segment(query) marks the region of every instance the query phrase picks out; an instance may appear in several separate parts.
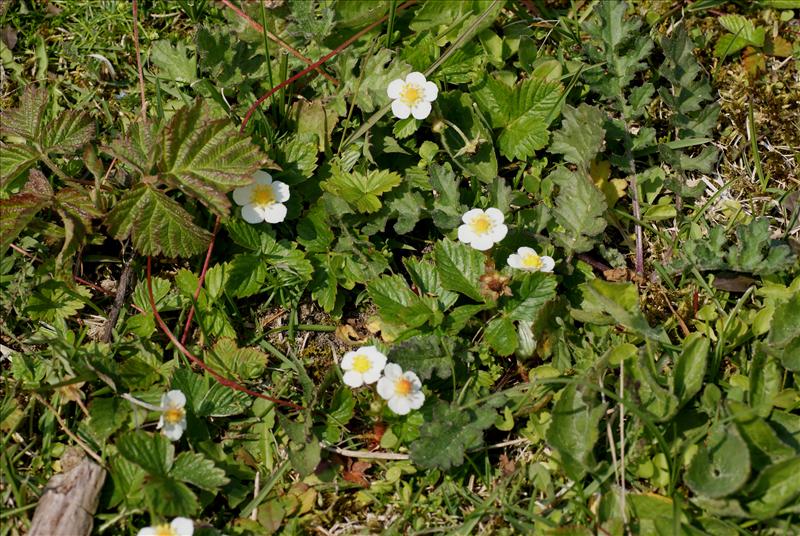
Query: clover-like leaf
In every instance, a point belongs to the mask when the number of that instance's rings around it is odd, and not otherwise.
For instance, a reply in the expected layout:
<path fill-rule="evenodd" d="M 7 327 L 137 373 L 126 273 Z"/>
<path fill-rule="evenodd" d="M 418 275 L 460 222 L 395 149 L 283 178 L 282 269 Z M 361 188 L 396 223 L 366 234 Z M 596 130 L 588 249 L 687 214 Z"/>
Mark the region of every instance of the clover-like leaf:
<path fill-rule="evenodd" d="M 484 406 L 473 409 L 463 409 L 440 400 L 433 409 L 432 420 L 425 423 L 420 429 L 420 437 L 411 444 L 411 459 L 422 468 L 436 468 L 447 469 L 461 465 L 467 450 L 480 447 L 484 442 L 483 431 L 494 424 L 496 413 L 494 409 Z"/>
<path fill-rule="evenodd" d="M 397 173 L 385 170 L 372 170 L 362 173 L 357 171 L 345 172 L 337 166 L 333 166 L 333 173 L 331 178 L 321 184 L 323 189 L 343 199 L 361 213 L 372 213 L 378 211 L 383 206 L 378 196 L 389 191 L 398 186 L 402 181 L 401 176 Z"/>
<path fill-rule="evenodd" d="M 119 240 L 131 237 L 135 248 L 145 255 L 189 256 L 200 253 L 206 248 L 211 236 L 208 232 L 197 226 L 192 220 L 191 216 L 176 202 L 161 192 L 143 183 L 126 194 L 116 205 L 107 216 L 106 223 L 112 235 Z"/>

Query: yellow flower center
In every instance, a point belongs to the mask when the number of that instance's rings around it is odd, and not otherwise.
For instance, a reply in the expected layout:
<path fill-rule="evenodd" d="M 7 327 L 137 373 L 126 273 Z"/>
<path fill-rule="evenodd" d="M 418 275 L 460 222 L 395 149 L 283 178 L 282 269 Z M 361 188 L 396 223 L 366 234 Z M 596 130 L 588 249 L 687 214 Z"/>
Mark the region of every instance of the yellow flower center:
<path fill-rule="evenodd" d="M 251 199 L 253 204 L 261 206 L 272 204 L 276 201 L 273 189 L 272 189 L 271 185 L 256 184 L 253 188 Z"/>
<path fill-rule="evenodd" d="M 156 536 L 177 536 L 176 532 L 170 525 L 166 524 L 155 526 Z"/>
<path fill-rule="evenodd" d="M 371 369 L 371 363 L 370 359 L 366 356 L 362 354 L 357 354 L 353 359 L 353 363 L 352 367 L 355 371 L 363 374 Z"/>
<path fill-rule="evenodd" d="M 418 86 L 414 84 L 405 84 L 403 88 L 400 93 L 400 98 L 401 102 L 409 106 L 412 106 L 418 103 L 422 98 L 422 89 Z"/>
<path fill-rule="evenodd" d="M 487 215 L 483 214 L 474 218 L 470 223 L 470 227 L 474 233 L 479 234 L 484 234 L 490 230 L 492 226 L 492 221 Z"/>
<path fill-rule="evenodd" d="M 181 422 L 185 415 L 185 412 L 183 408 L 169 408 L 164 413 L 164 419 L 166 423 L 173 424 L 177 424 Z"/>
<path fill-rule="evenodd" d="M 522 265 L 528 268 L 539 269 L 542 267 L 543 263 L 540 256 L 536 254 L 531 254 L 526 256 L 522 260 Z"/>
<path fill-rule="evenodd" d="M 413 387 L 412 382 L 405 378 L 400 378 L 395 385 L 395 393 L 399 395 L 404 396 L 408 395 L 412 391 Z"/>

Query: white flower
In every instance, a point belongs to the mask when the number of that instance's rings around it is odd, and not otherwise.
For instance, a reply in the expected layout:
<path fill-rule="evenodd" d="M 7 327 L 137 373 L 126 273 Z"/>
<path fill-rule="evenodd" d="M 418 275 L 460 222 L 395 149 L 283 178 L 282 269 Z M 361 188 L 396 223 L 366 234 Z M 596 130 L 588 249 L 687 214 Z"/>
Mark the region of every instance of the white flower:
<path fill-rule="evenodd" d="M 164 524 L 153 527 L 146 527 L 139 530 L 137 536 L 192 536 L 194 527 L 192 520 L 184 517 L 177 517 L 169 524 Z"/>
<path fill-rule="evenodd" d="M 495 208 L 490 208 L 485 211 L 477 208 L 467 211 L 462 217 L 463 225 L 459 226 L 458 231 L 458 239 L 462 242 L 469 244 L 474 248 L 481 251 L 485 251 L 489 249 L 496 243 L 502 240 L 506 235 L 508 231 L 507 226 L 503 224 L 504 216 L 501 211 Z"/>
<path fill-rule="evenodd" d="M 539 271 L 544 272 L 552 272 L 555 264 L 554 258 L 547 256 L 540 256 L 534 249 L 527 247 L 520 247 L 516 253 L 510 255 L 507 261 L 508 265 L 514 268 L 526 271 L 533 272 Z"/>
<path fill-rule="evenodd" d="M 391 82 L 386 90 L 390 99 L 393 99 L 392 106 L 393 115 L 400 119 L 406 119 L 410 114 L 417 119 L 425 119 L 430 113 L 432 108 L 430 103 L 438 97 L 438 88 L 433 82 L 429 82 L 422 73 L 412 72 L 406 76 L 405 80 L 397 79 Z"/>
<path fill-rule="evenodd" d="M 378 393 L 383 399 L 388 400 L 388 406 L 395 414 L 406 415 L 413 409 L 418 409 L 424 404 L 425 396 L 421 390 L 422 386 L 421 382 L 415 373 L 411 371 L 403 372 L 400 366 L 396 364 L 389 364 L 385 367 L 383 377 L 378 381 L 377 388 Z"/>
<path fill-rule="evenodd" d="M 344 383 L 349 386 L 355 388 L 378 381 L 388 358 L 374 346 L 366 346 L 354 351 L 345 352 L 340 365 L 345 372 L 343 379 Z"/>
<path fill-rule="evenodd" d="M 281 181 L 273 181 L 271 175 L 263 171 L 257 171 L 254 175 L 254 184 L 234 189 L 233 198 L 236 203 L 242 207 L 242 218 L 249 223 L 256 224 L 265 221 L 269 223 L 280 223 L 286 218 L 287 209 L 284 204 L 290 197 L 289 186 Z"/>
<path fill-rule="evenodd" d="M 162 433 L 172 441 L 178 441 L 187 425 L 186 414 L 184 407 L 186 403 L 186 396 L 179 390 L 171 390 L 162 396 L 161 403 L 162 414 L 159 421 L 157 428 L 162 429 Z"/>

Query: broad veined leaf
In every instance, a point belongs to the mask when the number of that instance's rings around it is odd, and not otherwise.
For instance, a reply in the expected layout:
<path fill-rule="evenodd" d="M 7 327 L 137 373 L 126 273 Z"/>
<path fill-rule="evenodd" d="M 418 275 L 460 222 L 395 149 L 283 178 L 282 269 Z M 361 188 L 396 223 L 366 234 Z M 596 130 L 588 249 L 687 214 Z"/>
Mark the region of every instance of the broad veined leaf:
<path fill-rule="evenodd" d="M 109 146 L 102 148 L 107 153 L 131 166 L 143 176 L 148 176 L 156 173 L 155 164 L 160 157 L 160 146 L 157 141 L 160 135 L 160 126 L 150 122 L 137 122 L 130 125 L 124 136 L 113 140 Z"/>
<path fill-rule="evenodd" d="M 565 472 L 573 479 L 580 479 L 586 471 L 594 465 L 593 448 L 599 437 L 599 423 L 605 411 L 605 405 L 599 404 L 592 395 L 580 393 L 575 385 L 568 385 L 562 392 L 553 409 L 552 418 L 547 433 L 547 440 L 558 452 Z"/>
<path fill-rule="evenodd" d="M 80 286 L 71 286 L 61 280 L 51 279 L 36 287 L 35 291 L 30 295 L 24 312 L 33 319 L 42 320 L 49 323 L 56 323 L 70 317 L 74 316 L 86 303 L 90 303 L 91 293 L 88 288 Z"/>
<path fill-rule="evenodd" d="M 28 181 L 21 192 L 7 199 L 0 200 L 0 213 L 2 217 L 0 221 L 0 253 L 4 253 L 6 249 L 39 211 L 51 203 L 53 194 L 52 189 L 43 174 L 37 170 L 31 170 Z"/>
<path fill-rule="evenodd" d="M 553 134 L 553 140 L 550 147 L 550 152 L 563 154 L 565 161 L 578 165 L 587 174 L 589 170 L 591 162 L 604 145 L 605 133 L 603 126 L 606 116 L 604 112 L 599 108 L 582 103 L 576 108 L 568 106 L 564 109 L 562 127 Z"/>
<path fill-rule="evenodd" d="M 59 190 L 55 196 L 54 206 L 62 220 L 65 232 L 64 243 L 56 261 L 57 267 L 61 268 L 77 249 L 92 229 L 92 219 L 101 217 L 101 212 L 96 208 L 88 193 L 77 185 Z"/>
<path fill-rule="evenodd" d="M 170 472 L 170 476 L 176 479 L 196 486 L 209 491 L 214 491 L 229 482 L 224 470 L 215 466 L 214 462 L 200 453 L 182 452 L 175 459 Z"/>
<path fill-rule="evenodd" d="M 193 55 L 189 57 L 187 48 L 183 41 L 178 41 L 177 46 L 173 46 L 168 40 L 158 40 L 153 43 L 150 55 L 150 60 L 159 70 L 163 78 L 174 81 L 188 84 L 197 81 L 197 58 Z"/>
<path fill-rule="evenodd" d="M 34 149 L 24 145 L 0 143 L 0 188 L 4 188 L 28 169 L 35 164 L 39 157 Z"/>
<path fill-rule="evenodd" d="M 762 470 L 770 464 L 780 462 L 792 457 L 796 454 L 795 450 L 781 440 L 776 432 L 768 422 L 758 416 L 756 412 L 743 403 L 732 400 L 727 400 L 727 405 L 743 438 L 747 442 L 751 454 L 753 469 Z"/>
<path fill-rule="evenodd" d="M 436 267 L 440 277 L 441 284 L 443 288 L 463 294 L 477 301 L 484 301 L 480 291 L 480 277 L 484 272 L 484 265 L 485 259 L 482 253 L 462 243 L 445 239 L 434 245 L 434 256 Z"/>
<path fill-rule="evenodd" d="M 323 189 L 343 199 L 358 211 L 364 213 L 370 213 L 378 211 L 382 206 L 379 196 L 398 186 L 402 181 L 401 176 L 397 173 L 384 170 L 371 170 L 364 173 L 356 171 L 346 172 L 335 165 L 332 170 L 332 178 L 320 184 Z"/>
<path fill-rule="evenodd" d="M 265 370 L 268 359 L 267 354 L 256 348 L 239 348 L 234 340 L 224 338 L 217 341 L 211 350 L 206 352 L 206 362 L 218 372 L 229 377 L 247 379 L 253 379 L 259 377 Z"/>
<path fill-rule="evenodd" d="M 500 316 L 489 321 L 484 332 L 484 339 L 496 353 L 502 356 L 506 356 L 511 354 L 517 349 L 519 342 L 517 338 L 517 331 L 512 320 L 504 316 Z"/>
<path fill-rule="evenodd" d="M 230 296 L 242 298 L 252 296 L 260 291 L 268 273 L 268 268 L 259 255 L 241 254 L 235 256 L 228 266 L 228 277 L 225 286 L 225 290 Z"/>
<path fill-rule="evenodd" d="M 771 350 L 780 357 L 782 363 L 785 368 L 792 371 L 800 371 L 800 292 L 796 292 L 789 300 L 777 307 L 773 319 L 773 324 L 768 339 L 768 343 Z"/>
<path fill-rule="evenodd" d="M 176 202 L 149 185 L 141 184 L 123 197 L 107 216 L 106 223 L 112 235 L 120 241 L 131 236 L 135 249 L 145 255 L 190 256 L 206 250 L 211 234 L 196 225 L 189 214 Z"/>
<path fill-rule="evenodd" d="M 439 400 L 433 410 L 432 420 L 425 423 L 420 429 L 420 437 L 411 444 L 411 459 L 422 468 L 436 468 L 447 469 L 461 465 L 467 450 L 479 447 L 483 444 L 483 431 L 493 425 L 495 421 L 496 411 L 490 407 L 481 406 L 474 409 L 463 409 Z"/>
<path fill-rule="evenodd" d="M 44 114 L 48 98 L 47 90 L 31 84 L 26 87 L 22 94 L 18 107 L 4 111 L 0 115 L 0 134 L 17 136 L 31 142 L 38 142 L 40 131 L 42 127 L 42 118 Z"/>
<path fill-rule="evenodd" d="M 675 367 L 674 374 L 671 378 L 674 384 L 674 393 L 682 405 L 689 401 L 702 387 L 707 365 L 710 342 L 703 334 L 695 332 L 685 338 L 681 352 L 678 357 Z"/>
<path fill-rule="evenodd" d="M 559 167 L 548 176 L 559 188 L 559 193 L 556 199 L 553 214 L 556 221 L 564 230 L 554 230 L 553 236 L 557 243 L 570 252 L 578 253 L 590 250 L 594 244 L 593 237 L 601 233 L 606 228 L 606 221 L 603 216 L 607 208 L 606 198 L 588 178 L 570 171 L 563 167 Z"/>
<path fill-rule="evenodd" d="M 423 380 L 428 380 L 435 373 L 441 379 L 449 378 L 455 365 L 455 353 L 463 358 L 467 348 L 463 348 L 458 339 L 444 335 L 430 334 L 415 336 L 393 345 L 387 356 L 390 362 L 400 365 L 402 369 L 414 371 Z"/>
<path fill-rule="evenodd" d="M 417 327 L 433 319 L 442 317 L 434 299 L 417 296 L 408 286 L 405 280 L 398 275 L 383 276 L 367 283 L 367 290 L 374 303 L 379 307 L 382 318 L 391 323 L 413 327 Z"/>
<path fill-rule="evenodd" d="M 484 183 L 489 183 L 495 179 L 497 175 L 498 165 L 491 131 L 486 125 L 474 108 L 474 104 L 470 94 L 457 91 L 449 91 L 439 95 L 437 102 L 443 116 L 448 118 L 456 127 L 446 126 L 440 130 L 440 139 L 446 151 L 457 165 L 468 175 L 476 177 Z"/>
<path fill-rule="evenodd" d="M 206 102 L 198 99 L 193 105 L 182 108 L 176 112 L 169 124 L 162 132 L 160 158 L 158 164 L 160 180 L 201 200 L 213 211 L 222 216 L 227 216 L 230 203 L 225 194 L 235 188 L 253 183 L 252 175 L 266 159 L 259 150 L 246 136 L 241 135 L 228 118 L 213 119 Z"/>
<path fill-rule="evenodd" d="M 44 152 L 50 153 L 63 154 L 73 153 L 93 139 L 95 132 L 95 125 L 87 113 L 76 111 L 63 111 L 45 127 L 41 134 L 41 143 Z"/>
<path fill-rule="evenodd" d="M 691 462 L 685 476 L 686 483 L 696 494 L 711 498 L 721 498 L 736 492 L 745 484 L 750 473 L 750 458 L 747 446 L 737 429 L 732 423 L 726 426 L 718 423 L 711 428 L 706 444 L 702 445 Z"/>
<path fill-rule="evenodd" d="M 519 283 L 515 282 L 511 287 L 513 296 L 509 298 L 504 306 L 504 311 L 511 320 L 516 320 L 530 322 L 534 320 L 539 311 L 547 302 L 555 297 L 557 283 L 552 274 L 537 272 L 532 274 L 526 274 Z"/>
<path fill-rule="evenodd" d="M 757 478 L 748 495 L 756 498 L 746 504 L 749 511 L 759 519 L 771 519 L 785 506 L 791 504 L 800 496 L 800 479 L 798 475 L 800 471 L 800 455 L 799 455 L 779 463 L 774 464 L 766 468 Z"/>
<path fill-rule="evenodd" d="M 116 447 L 120 454 L 128 460 L 138 465 L 154 476 L 166 477 L 173 465 L 174 457 L 174 447 L 168 438 L 160 434 L 150 434 L 143 431 L 134 431 L 123 435 L 116 441 Z"/>
<path fill-rule="evenodd" d="M 147 499 L 148 503 L 153 505 L 162 516 L 192 516 L 199 510 L 200 506 L 196 496 L 185 484 L 169 477 L 158 477 L 146 481 L 144 488 L 144 492 Z"/>

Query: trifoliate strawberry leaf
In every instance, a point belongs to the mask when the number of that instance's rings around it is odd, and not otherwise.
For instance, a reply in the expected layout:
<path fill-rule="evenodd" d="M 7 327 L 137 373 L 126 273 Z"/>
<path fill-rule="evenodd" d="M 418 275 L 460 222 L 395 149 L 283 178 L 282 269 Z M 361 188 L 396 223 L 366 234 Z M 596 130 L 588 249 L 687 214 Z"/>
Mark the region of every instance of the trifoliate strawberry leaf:
<path fill-rule="evenodd" d="M 39 88 L 32 84 L 26 87 L 20 98 L 19 107 L 0 112 L 0 134 L 8 136 L 9 135 L 21 137 L 30 142 L 38 142 L 42 125 L 42 121 L 48 98 L 48 94 L 46 88 Z"/>
<path fill-rule="evenodd" d="M 137 464 L 153 476 L 166 477 L 172 468 L 174 460 L 174 447 L 169 439 L 160 434 L 150 434 L 143 431 L 134 431 L 121 436 L 116 443 L 117 449 L 121 455 L 129 461 Z"/>
<path fill-rule="evenodd" d="M 562 87 L 560 83 L 538 78 L 532 78 L 522 81 L 513 88 L 486 74 L 479 83 L 471 88 L 471 93 L 480 107 L 488 116 L 493 128 L 503 128 L 497 140 L 499 149 L 507 158 L 524 160 L 533 155 L 535 151 L 544 147 L 549 139 L 548 127 L 560 112 Z"/>
<path fill-rule="evenodd" d="M 445 289 L 461 293 L 481 303 L 484 299 L 480 291 L 480 278 L 485 272 L 485 259 L 482 253 L 465 244 L 444 239 L 434 246 L 434 257 L 436 266 L 442 285 Z"/>
<path fill-rule="evenodd" d="M 584 475 L 586 471 L 594 466 L 593 448 L 599 437 L 599 423 L 605 411 L 605 405 L 599 404 L 590 390 L 586 395 L 578 391 L 576 385 L 568 385 L 562 392 L 552 411 L 552 417 L 547 433 L 547 442 L 559 453 L 563 469 L 572 479 L 579 480 Z"/>
<path fill-rule="evenodd" d="M 392 324 L 403 325 L 414 328 L 438 317 L 441 321 L 441 314 L 438 310 L 435 300 L 431 298 L 421 297 L 412 292 L 403 278 L 398 275 L 378 277 L 367 284 L 367 290 L 371 299 L 379 309 L 381 317 Z"/>
<path fill-rule="evenodd" d="M 339 197 L 355 208 L 358 212 L 371 213 L 378 211 L 382 206 L 379 196 L 393 189 L 402 182 L 401 176 L 397 173 L 384 170 L 372 170 L 362 173 L 357 171 L 345 172 L 337 166 L 332 166 L 332 178 L 320 184 L 323 189 Z"/>
<path fill-rule="evenodd" d="M 163 516 L 173 517 L 182 515 L 189 516 L 196 514 L 200 507 L 197 497 L 185 484 L 172 478 L 157 477 L 147 480 L 144 485 L 144 491 L 147 503 L 152 505 L 156 512 Z"/>
<path fill-rule="evenodd" d="M 519 343 L 516 330 L 513 321 L 504 316 L 500 316 L 489 321 L 484 332 L 484 339 L 496 353 L 502 356 L 507 356 L 513 353 L 517 348 Z"/>
<path fill-rule="evenodd" d="M 175 459 L 169 474 L 173 478 L 193 485 L 208 491 L 215 491 L 221 486 L 225 485 L 230 481 L 226 476 L 224 470 L 215 466 L 214 462 L 210 459 L 199 453 L 193 452 L 182 452 Z"/>
<path fill-rule="evenodd" d="M 553 231 L 553 237 L 558 244 L 566 249 L 568 253 L 578 253 L 590 250 L 593 246 L 595 241 L 593 237 L 601 233 L 606 228 L 606 222 L 603 216 L 607 208 L 607 203 L 604 195 L 587 177 L 576 174 L 563 167 L 559 167 L 548 176 L 559 188 L 559 193 L 555 201 L 553 212 L 556 221 L 561 228 Z"/>
<path fill-rule="evenodd" d="M 557 283 L 552 274 L 537 272 L 530 274 L 526 274 L 519 282 L 515 281 L 511 286 L 512 296 L 508 298 L 503 307 L 504 312 L 511 320 L 515 320 L 531 322 L 535 319 L 540 310 L 547 302 L 555 297 Z"/>
<path fill-rule="evenodd" d="M 211 111 L 204 101 L 198 99 L 193 105 L 182 108 L 176 112 L 169 124 L 162 132 L 161 145 L 162 149 L 158 165 L 160 180 L 197 198 L 218 215 L 227 216 L 230 204 L 226 193 L 238 187 L 252 183 L 252 175 L 265 160 L 259 149 L 246 137 L 240 134 L 227 118 L 213 118 Z"/>
<path fill-rule="evenodd" d="M 551 153 L 563 154 L 565 161 L 575 164 L 587 174 L 592 160 L 603 148 L 605 137 L 605 132 L 603 125 L 607 115 L 599 108 L 582 103 L 576 109 L 568 105 L 563 112 L 563 122 L 561 128 L 553 134 L 553 140 L 549 149 Z"/>
<path fill-rule="evenodd" d="M 94 123 L 86 113 L 75 111 L 63 111 L 54 120 L 50 121 L 41 133 L 41 145 L 45 153 L 68 154 L 73 153 L 85 145 L 94 137 L 95 131 Z"/>
<path fill-rule="evenodd" d="M 111 233 L 116 239 L 121 240 L 131 237 L 135 248 L 141 253 L 146 255 L 189 256 L 200 253 L 206 249 L 211 236 L 208 232 L 195 225 L 190 215 L 176 202 L 161 192 L 145 184 L 141 184 L 121 198 L 107 216 L 106 223 Z"/>
<path fill-rule="evenodd" d="M 433 409 L 432 420 L 425 423 L 420 429 L 420 437 L 411 444 L 411 459 L 419 466 L 426 469 L 438 468 L 446 470 L 461 465 L 467 450 L 480 447 L 484 442 L 483 431 L 495 424 L 496 410 L 483 406 L 472 409 L 464 409 L 440 400 Z"/>
<path fill-rule="evenodd" d="M 0 200 L 0 213 L 2 217 L 0 221 L 0 253 L 4 253 L 6 249 L 39 211 L 51 203 L 53 192 L 47 180 L 42 173 L 37 170 L 31 170 L 28 181 L 21 192 L 7 199 Z"/>
<path fill-rule="evenodd" d="M 217 341 L 211 350 L 207 351 L 205 361 L 217 371 L 230 378 L 247 380 L 259 377 L 265 370 L 268 359 L 267 355 L 256 348 L 239 348 L 234 340 L 225 338 Z"/>

